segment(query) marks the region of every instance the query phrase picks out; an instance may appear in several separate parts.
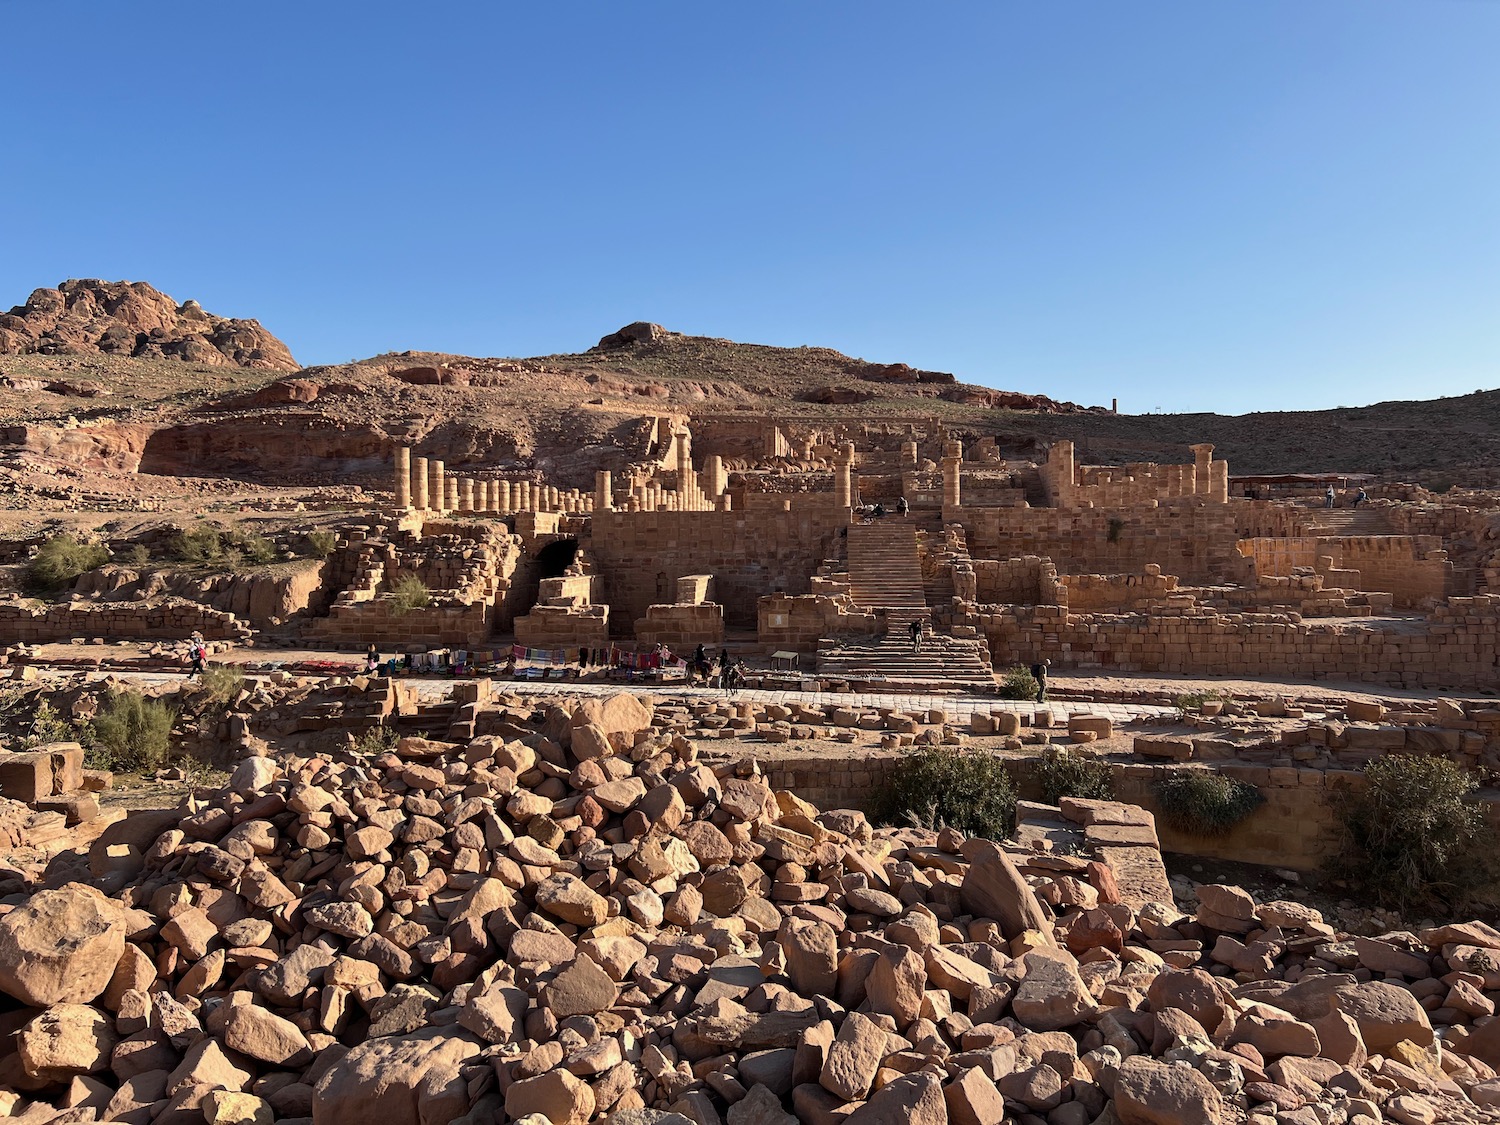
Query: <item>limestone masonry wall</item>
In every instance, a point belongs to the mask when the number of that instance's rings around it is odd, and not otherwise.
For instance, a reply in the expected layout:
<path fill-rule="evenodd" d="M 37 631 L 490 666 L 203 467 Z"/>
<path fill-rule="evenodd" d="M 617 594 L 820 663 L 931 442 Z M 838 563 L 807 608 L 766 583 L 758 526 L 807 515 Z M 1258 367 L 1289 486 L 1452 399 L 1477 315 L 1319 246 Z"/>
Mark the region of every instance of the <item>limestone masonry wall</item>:
<path fill-rule="evenodd" d="M 964 525 L 970 550 L 975 559 L 1008 559 L 1028 555 L 1051 558 L 1060 574 L 1143 572 L 1148 564 L 1159 564 L 1163 571 L 1189 583 L 1248 581 L 1252 569 L 1236 548 L 1239 538 L 1234 505 L 1179 504 L 1125 509 L 961 509 L 958 517 Z"/>

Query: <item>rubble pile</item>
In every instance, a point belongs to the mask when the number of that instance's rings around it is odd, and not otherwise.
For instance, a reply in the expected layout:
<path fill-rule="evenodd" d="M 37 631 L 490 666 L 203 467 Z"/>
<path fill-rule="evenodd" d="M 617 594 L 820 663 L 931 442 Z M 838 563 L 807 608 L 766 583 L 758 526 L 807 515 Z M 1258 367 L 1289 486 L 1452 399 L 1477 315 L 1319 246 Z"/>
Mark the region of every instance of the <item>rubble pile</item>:
<path fill-rule="evenodd" d="M 1500 933 L 1478 922 L 1379 938 L 1342 938 L 1304 905 L 1256 902 L 1238 887 L 1202 886 L 1196 917 L 1121 890 L 1108 864 L 1063 854 L 1016 851 L 951 831 L 873 829 L 857 811 L 821 811 L 742 768 L 704 766 L 687 738 L 654 724 L 650 703 L 625 695 L 552 703 L 523 737 L 486 733 L 460 745 L 411 737 L 380 756 L 248 757 L 225 789 L 170 812 L 142 813 L 106 827 L 88 856 L 93 880 L 6 897 L 0 919 L 0 988 L 12 1001 L 0 1015 L 0 1111 L 30 1123 L 422 1125 L 612 1121 L 752 1125 L 912 1122 L 1158 1125 L 1500 1121 L 1500 1022 L 1491 1021 L 1500 987 Z M 1086 821 L 1120 806 L 1070 801 L 1068 815 Z"/>

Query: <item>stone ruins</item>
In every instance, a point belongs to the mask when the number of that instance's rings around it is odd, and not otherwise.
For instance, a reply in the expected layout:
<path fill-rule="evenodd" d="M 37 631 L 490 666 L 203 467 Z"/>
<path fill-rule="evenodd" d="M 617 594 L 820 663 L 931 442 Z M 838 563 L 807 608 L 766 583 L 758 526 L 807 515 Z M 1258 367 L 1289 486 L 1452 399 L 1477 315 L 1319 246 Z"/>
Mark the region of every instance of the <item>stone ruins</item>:
<path fill-rule="evenodd" d="M 796 652 L 801 673 L 828 681 L 972 682 L 994 668 L 1050 660 L 1053 667 L 1232 677 L 1272 674 L 1452 690 L 1496 687 L 1498 607 L 1487 593 L 1490 570 L 1476 565 L 1475 541 L 1486 537 L 1489 508 L 1437 507 L 1376 491 L 1358 507 L 1351 487 L 1338 508 L 1325 507 L 1321 484 L 1302 499 L 1246 499 L 1209 445 L 1193 445 L 1188 464 L 1078 465 L 1071 441 L 1055 441 L 1040 464 L 1002 461 L 992 439 L 965 444 L 936 420 L 852 427 L 701 422 L 709 453 L 694 459 L 694 435 L 684 418 L 654 418 L 650 457 L 618 473 L 599 471 L 591 493 L 434 459 L 404 447 L 394 451 L 393 510 L 358 550 L 354 574 L 314 632 L 327 641 L 388 646 L 428 641 L 482 651 L 503 638 L 529 649 L 598 648 L 617 641 L 682 649 L 753 637 L 757 653 Z M 431 608 L 391 614 L 395 582 L 413 573 L 435 594 Z M 926 621 L 934 642 L 915 658 L 899 642 L 913 618 Z"/>
<path fill-rule="evenodd" d="M 1335 851 L 1338 797 L 1390 754 L 1445 757 L 1486 782 L 1500 776 L 1500 601 L 1500 497 L 1322 476 L 1235 478 L 1207 443 L 1185 448 L 1182 462 L 1088 466 L 1071 441 L 1055 440 L 1032 461 L 1003 456 L 1001 443 L 925 415 L 867 423 L 709 412 L 647 414 L 631 451 L 595 449 L 573 476 L 455 456 L 435 440 L 388 448 L 376 501 L 300 513 L 230 545 L 279 562 L 240 570 L 149 564 L 168 529 L 137 534 L 53 599 L 0 601 L 11 682 L 0 774 L 0 1114 L 30 1125 L 500 1125 L 885 1125 L 1362 1125 L 1500 1121 L 1500 932 L 1481 921 L 1400 919 L 1352 901 L 1310 905 L 1303 887 Z M 227 768 L 129 812 L 65 730 L 83 731 L 122 687 L 173 702 L 177 749 Z M 876 793 L 914 748 L 995 761 L 1020 796 L 1007 840 L 971 836 L 938 822 L 876 823 Z M 1217 834 L 1187 828 L 1162 810 L 1160 782 L 1185 775 L 1224 777 L 1256 791 L 1254 811 Z M 1115 799 L 1043 794 L 1035 766 L 1065 744 L 1101 766 Z M 247 672 L 217 699 L 182 678 L 180 640 L 194 633 Z M 748 663 L 743 687 L 692 686 L 680 661 L 698 647 Z M 1263 892 L 1171 869 L 1184 861 L 1263 864 L 1276 886 Z M 1046 701 L 1002 697 L 1006 672 L 1046 662 L 1063 681 Z M 1234 688 L 1188 700 L 1149 676 Z M 325 550 L 296 555 L 301 518 L 318 519 Z"/>

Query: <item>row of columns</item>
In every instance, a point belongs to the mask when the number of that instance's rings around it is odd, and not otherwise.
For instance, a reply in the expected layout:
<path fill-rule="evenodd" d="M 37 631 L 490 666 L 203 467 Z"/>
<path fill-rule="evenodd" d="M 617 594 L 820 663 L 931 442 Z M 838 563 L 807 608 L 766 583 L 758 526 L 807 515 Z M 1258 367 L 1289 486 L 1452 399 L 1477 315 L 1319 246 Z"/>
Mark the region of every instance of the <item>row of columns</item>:
<path fill-rule="evenodd" d="M 727 475 L 721 456 L 708 457 L 701 478 L 692 470 L 690 448 L 685 433 L 678 435 L 676 490 L 654 480 L 631 482 L 627 496 L 615 498 L 611 472 L 597 472 L 593 493 L 560 489 L 529 481 L 488 480 L 451 474 L 442 460 L 412 456 L 409 446 L 396 447 L 394 462 L 395 505 L 400 509 L 428 512 L 477 512 L 504 515 L 523 512 L 587 513 L 612 510 L 643 511 L 701 511 L 728 510 Z"/>

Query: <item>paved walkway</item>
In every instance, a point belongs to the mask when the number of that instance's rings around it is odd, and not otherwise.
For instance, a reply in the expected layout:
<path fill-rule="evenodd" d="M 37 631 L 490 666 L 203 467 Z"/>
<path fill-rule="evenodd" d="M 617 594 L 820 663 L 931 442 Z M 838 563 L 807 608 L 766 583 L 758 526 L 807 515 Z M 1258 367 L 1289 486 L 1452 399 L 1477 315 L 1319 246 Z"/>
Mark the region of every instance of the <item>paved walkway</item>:
<path fill-rule="evenodd" d="M 820 706 L 830 705 L 860 709 L 886 708 L 898 711 L 943 710 L 952 721 L 967 725 L 973 714 L 1003 711 L 1031 714 L 1044 707 L 1064 726 L 1069 715 L 1084 714 L 1108 716 L 1116 725 L 1131 721 L 1150 721 L 1175 718 L 1179 712 L 1173 707 L 1070 701 L 1039 703 L 973 695 L 963 696 L 865 692 L 839 692 L 757 689 L 724 689 L 681 685 L 651 686 L 596 683 L 493 681 L 497 693 L 536 697 L 559 695 L 602 697 L 626 691 L 670 700 Z M 160 672 L 99 671 L 82 673 L 75 669 L 52 669 L 36 666 L 42 679 L 63 679 L 83 675 L 90 680 L 111 679 L 154 687 L 187 682 L 181 674 Z M 398 682 L 415 687 L 422 703 L 437 703 L 452 693 L 455 680 L 406 676 Z"/>

